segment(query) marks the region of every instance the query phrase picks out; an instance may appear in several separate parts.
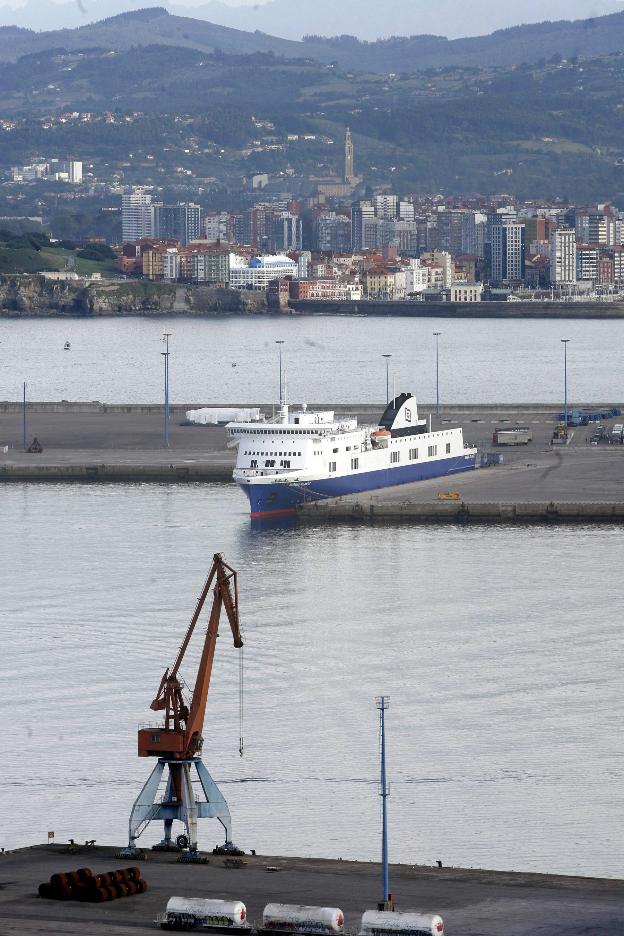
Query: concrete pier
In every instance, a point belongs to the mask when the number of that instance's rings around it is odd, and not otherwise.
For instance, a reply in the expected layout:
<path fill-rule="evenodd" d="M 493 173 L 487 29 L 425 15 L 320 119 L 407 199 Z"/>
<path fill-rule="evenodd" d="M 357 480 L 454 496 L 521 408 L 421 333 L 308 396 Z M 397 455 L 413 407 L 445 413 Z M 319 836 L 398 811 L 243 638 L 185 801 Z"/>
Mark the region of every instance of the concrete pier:
<path fill-rule="evenodd" d="M 464 523 L 581 521 L 620 522 L 624 519 L 624 445 L 589 445 L 593 427 L 571 428 L 568 446 L 549 445 L 560 407 L 550 404 L 446 404 L 437 419 L 430 404 L 419 406 L 422 417 L 432 413 L 433 429 L 462 425 L 465 440 L 483 451 L 492 451 L 492 432 L 497 427 L 529 426 L 533 439 L 527 446 L 497 448 L 505 460 L 502 466 L 305 505 L 298 515 L 304 523 L 337 522 L 460 522 Z M 151 482 L 155 483 L 230 482 L 237 452 L 229 448 L 224 427 L 183 425 L 186 411 L 202 406 L 198 403 L 172 406 L 169 430 L 170 448 L 163 448 L 163 414 L 161 405 L 141 405 L 53 402 L 27 405 L 27 442 L 36 436 L 43 447 L 42 454 L 27 454 L 22 448 L 22 413 L 20 403 L 0 403 L 0 482 Z M 361 423 L 377 423 L 384 404 L 334 405 L 337 415 L 355 414 Z M 439 500 L 438 494 L 450 491 L 460 494 L 458 500 Z M 261 410 L 270 418 L 274 407 L 262 405 Z M 259 404 L 220 404 L 245 407 Z M 609 422 L 624 421 L 623 416 Z"/>
<path fill-rule="evenodd" d="M 0 932 L 5 936 L 34 936 L 39 933 L 60 936 L 120 936 L 131 933 L 141 936 L 156 932 L 153 921 L 172 895 L 240 899 L 246 904 L 250 921 L 260 921 L 264 905 L 270 901 L 340 907 L 345 913 L 346 933 L 357 933 L 362 911 L 375 908 L 381 896 L 381 871 L 378 864 L 316 859 L 251 856 L 242 868 L 228 868 L 224 858 L 211 856 L 207 865 L 178 864 L 175 856 L 148 851 L 146 860 L 115 859 L 115 849 L 96 846 L 71 855 L 62 845 L 46 845 L 0 855 Z M 441 913 L 448 936 L 534 936 L 543 932 L 555 936 L 624 932 L 624 881 L 620 880 L 407 865 L 390 866 L 390 888 L 399 910 L 413 909 Z M 37 886 L 53 873 L 87 866 L 95 873 L 137 864 L 150 887 L 147 893 L 98 904 L 47 900 L 37 897 Z"/>

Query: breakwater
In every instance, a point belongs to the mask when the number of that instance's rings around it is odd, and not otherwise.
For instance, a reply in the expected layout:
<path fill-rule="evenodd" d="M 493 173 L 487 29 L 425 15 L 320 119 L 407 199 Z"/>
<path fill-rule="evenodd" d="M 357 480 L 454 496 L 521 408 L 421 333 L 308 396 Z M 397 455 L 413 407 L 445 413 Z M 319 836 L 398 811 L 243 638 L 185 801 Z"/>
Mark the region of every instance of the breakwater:
<path fill-rule="evenodd" d="M 348 315 L 363 316 L 394 316 L 418 318 L 485 318 L 508 319 L 624 319 L 624 302 L 576 301 L 572 302 L 532 301 L 515 301 L 511 302 L 487 301 L 471 303 L 402 301 L 378 301 L 374 300 L 333 302 L 325 301 L 300 300 L 289 302 L 290 311 L 300 314 Z"/>

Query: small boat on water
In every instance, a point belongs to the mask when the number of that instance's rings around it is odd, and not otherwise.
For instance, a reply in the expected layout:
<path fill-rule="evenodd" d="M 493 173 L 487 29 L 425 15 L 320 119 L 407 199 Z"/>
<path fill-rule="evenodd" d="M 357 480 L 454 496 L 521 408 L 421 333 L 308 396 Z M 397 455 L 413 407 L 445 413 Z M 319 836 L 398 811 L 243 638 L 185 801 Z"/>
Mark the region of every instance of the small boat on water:
<path fill-rule="evenodd" d="M 64 350 L 70 350 L 71 346 L 70 342 L 68 341 L 67 340 L 64 344 Z"/>
<path fill-rule="evenodd" d="M 299 503 L 366 491 L 438 477 L 447 477 L 476 468 L 477 450 L 464 442 L 462 428 L 458 427 L 432 431 L 426 419 L 419 419 L 416 402 L 412 394 L 402 393 L 389 402 L 377 426 L 358 426 L 356 419 L 349 417 L 335 418 L 333 411 L 309 411 L 305 404 L 293 411 L 283 402 L 276 418 L 265 422 L 231 422 L 226 427 L 231 440 L 229 444 L 239 448 L 233 477 L 249 498 L 252 518 L 295 513 Z"/>

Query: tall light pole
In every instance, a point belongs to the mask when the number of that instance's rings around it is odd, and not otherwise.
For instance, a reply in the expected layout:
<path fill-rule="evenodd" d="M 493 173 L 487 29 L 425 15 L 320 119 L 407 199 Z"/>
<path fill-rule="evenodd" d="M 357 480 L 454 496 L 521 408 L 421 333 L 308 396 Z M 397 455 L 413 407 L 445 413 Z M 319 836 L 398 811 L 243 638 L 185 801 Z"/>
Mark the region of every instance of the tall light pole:
<path fill-rule="evenodd" d="M 567 383 L 567 344 L 571 339 L 560 339 L 564 346 L 564 426 L 566 438 L 568 433 L 568 406 Z"/>
<path fill-rule="evenodd" d="M 386 406 L 389 402 L 389 361 L 393 354 L 383 354 L 382 357 L 385 358 L 386 364 Z"/>
<path fill-rule="evenodd" d="M 436 341 L 436 415 L 439 420 L 440 414 L 440 406 L 439 383 L 439 338 L 442 333 L 438 331 L 433 333 L 435 337 Z"/>
<path fill-rule="evenodd" d="M 27 449 L 27 433 L 26 410 L 26 392 L 27 384 L 25 380 L 23 383 L 23 396 L 22 419 L 22 424 L 23 446 L 24 451 L 28 450 Z"/>
<path fill-rule="evenodd" d="M 164 332 L 162 340 L 165 344 L 165 351 L 161 353 L 164 358 L 164 410 L 163 433 L 163 447 L 169 448 L 169 353 L 169 340 L 171 333 Z"/>
<path fill-rule="evenodd" d="M 387 811 L 387 799 L 389 795 L 386 772 L 385 727 L 385 713 L 389 706 L 389 697 L 383 695 L 376 698 L 376 705 L 379 712 L 380 754 L 380 795 L 382 799 L 382 862 L 383 884 L 383 897 L 384 909 L 389 909 L 389 879 L 388 856 Z"/>
<path fill-rule="evenodd" d="M 280 407 L 283 403 L 283 392 L 282 369 L 282 345 L 284 344 L 284 340 L 277 340 L 274 342 L 278 345 L 279 353 L 279 399 Z"/>

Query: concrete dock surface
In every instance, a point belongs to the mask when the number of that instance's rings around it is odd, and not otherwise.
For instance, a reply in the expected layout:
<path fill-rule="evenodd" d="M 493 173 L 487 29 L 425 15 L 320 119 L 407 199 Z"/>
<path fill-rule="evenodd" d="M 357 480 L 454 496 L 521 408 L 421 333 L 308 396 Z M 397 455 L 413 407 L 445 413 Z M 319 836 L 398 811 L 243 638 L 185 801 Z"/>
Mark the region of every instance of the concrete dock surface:
<path fill-rule="evenodd" d="M 379 864 L 347 861 L 251 856 L 242 868 L 228 868 L 223 857 L 209 856 L 209 865 L 178 864 L 176 856 L 148 851 L 146 861 L 115 858 L 115 849 L 98 846 L 70 855 L 62 845 L 43 845 L 0 855 L 0 933 L 4 936 L 37 936 L 44 933 L 59 936 L 116 936 L 155 933 L 154 921 L 172 895 L 242 900 L 246 904 L 250 921 L 260 921 L 264 905 L 271 901 L 339 907 L 344 911 L 347 933 L 357 933 L 362 911 L 375 908 L 380 897 L 381 875 Z M 447 936 L 593 936 L 624 933 L 624 880 L 616 880 L 480 870 L 399 865 L 390 868 L 390 884 L 398 909 L 438 912 L 444 919 Z M 100 904 L 46 900 L 37 896 L 37 885 L 54 873 L 88 866 L 95 873 L 137 864 L 149 886 L 147 893 Z"/>

